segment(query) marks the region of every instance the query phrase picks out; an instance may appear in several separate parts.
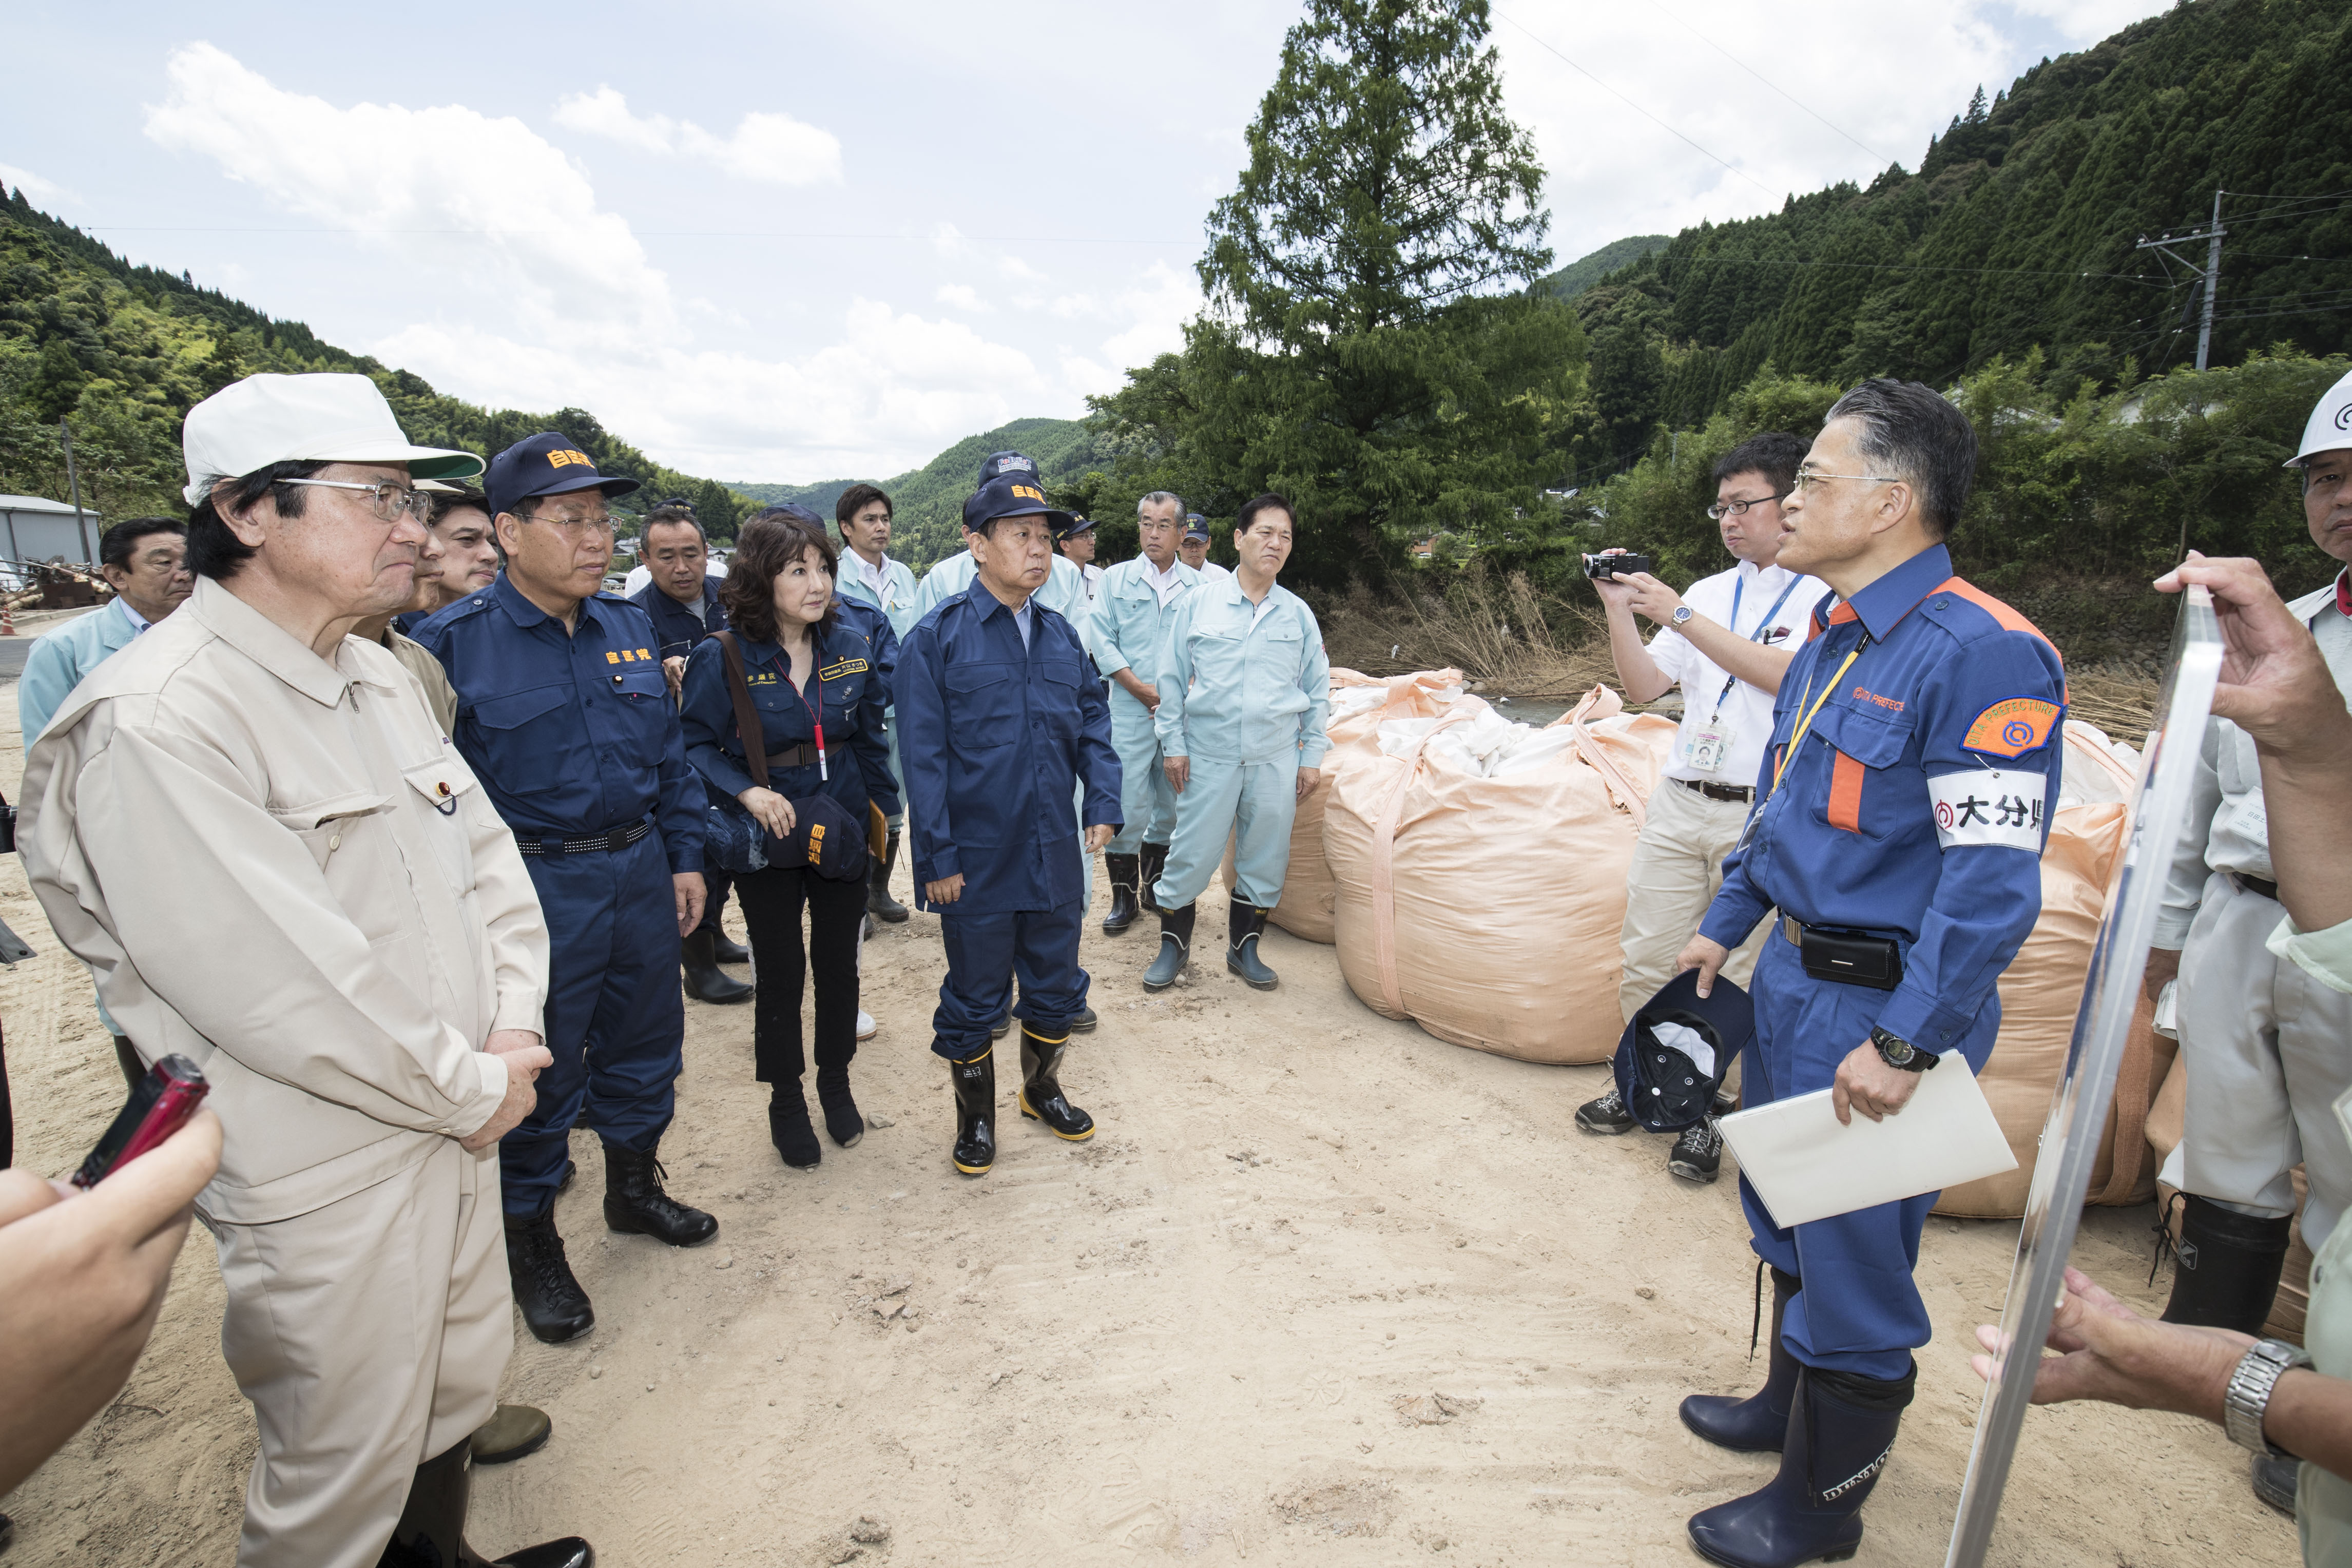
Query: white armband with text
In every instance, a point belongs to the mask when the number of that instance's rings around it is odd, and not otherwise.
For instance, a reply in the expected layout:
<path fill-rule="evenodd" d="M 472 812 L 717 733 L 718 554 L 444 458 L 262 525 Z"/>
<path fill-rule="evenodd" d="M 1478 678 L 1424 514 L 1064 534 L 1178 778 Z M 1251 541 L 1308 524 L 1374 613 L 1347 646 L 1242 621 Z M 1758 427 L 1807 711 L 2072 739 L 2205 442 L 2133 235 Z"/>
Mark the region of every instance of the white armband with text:
<path fill-rule="evenodd" d="M 1928 778 L 1927 782 L 1939 847 L 1944 850 L 1965 845 L 1990 845 L 2018 848 L 2038 855 L 2042 848 L 2047 780 L 2042 774 L 2029 771 L 1978 769 Z"/>

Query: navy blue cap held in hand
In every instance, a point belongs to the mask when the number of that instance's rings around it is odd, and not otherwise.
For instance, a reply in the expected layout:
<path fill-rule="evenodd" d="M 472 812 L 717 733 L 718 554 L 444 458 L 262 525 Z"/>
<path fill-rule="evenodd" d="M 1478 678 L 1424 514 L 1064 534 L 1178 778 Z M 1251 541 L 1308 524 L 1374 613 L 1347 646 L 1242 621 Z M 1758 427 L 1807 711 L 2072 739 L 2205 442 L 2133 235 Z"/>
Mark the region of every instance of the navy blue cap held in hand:
<path fill-rule="evenodd" d="M 1034 515 L 1044 516 L 1058 535 L 1075 521 L 1068 512 L 1051 507 L 1033 475 L 1012 473 L 987 481 L 964 502 L 961 525 L 966 531 L 975 531 L 994 518 Z"/>
<path fill-rule="evenodd" d="M 622 476 L 600 475 L 593 460 L 562 433 L 550 431 L 537 434 L 499 452 L 489 463 L 482 484 L 493 512 L 514 513 L 520 502 L 534 497 L 599 488 L 609 499 L 638 490 L 640 482 Z"/>
<path fill-rule="evenodd" d="M 766 839 L 766 860 L 769 866 L 808 868 L 831 881 L 854 881 L 866 875 L 868 859 L 866 824 L 858 821 L 841 802 L 829 794 L 820 793 L 792 801 L 795 820 L 792 833 L 780 837 L 771 832 Z"/>
<path fill-rule="evenodd" d="M 1705 1115 L 1738 1053 L 1753 1040 L 1754 1015 L 1752 1001 L 1742 988 L 1718 974 L 1706 998 L 1696 995 L 1697 969 L 1679 973 L 1637 1010 L 1625 1028 L 1612 1065 L 1619 1092 L 1629 1113 L 1648 1131 L 1675 1133 L 1698 1123 Z M 1654 1026 L 1677 1023 L 1700 1034 L 1715 1051 L 1711 1071 L 1701 1071 L 1689 1053 L 1660 1039 Z"/>

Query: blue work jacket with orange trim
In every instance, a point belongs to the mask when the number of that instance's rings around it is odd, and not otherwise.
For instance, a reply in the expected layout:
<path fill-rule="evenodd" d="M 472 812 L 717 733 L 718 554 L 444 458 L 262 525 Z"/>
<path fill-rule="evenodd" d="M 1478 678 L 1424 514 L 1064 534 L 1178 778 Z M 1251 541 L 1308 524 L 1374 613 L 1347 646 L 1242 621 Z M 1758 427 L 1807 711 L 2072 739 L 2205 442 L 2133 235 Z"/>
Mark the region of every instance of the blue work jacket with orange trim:
<path fill-rule="evenodd" d="M 1025 650 L 1013 614 L 981 580 L 925 612 L 900 644 L 894 685 L 916 890 L 960 873 L 966 881 L 957 903 L 932 907 L 950 915 L 1053 911 L 1085 894 L 1080 826 L 1119 823 L 1121 776 L 1101 684 L 1076 630 L 1058 612 L 1030 599 L 1031 633 Z M 1086 787 L 1082 812 L 1073 804 L 1080 779 Z"/>
<path fill-rule="evenodd" d="M 503 574 L 488 588 L 446 607 L 418 628 L 415 637 L 441 663 L 459 699 L 453 739 L 518 839 L 580 838 L 609 832 L 652 817 L 673 874 L 702 870 L 705 793 L 700 779 L 687 763 L 677 712 L 669 697 L 652 623 L 642 609 L 615 595 L 599 593 L 583 601 L 572 632 L 522 595 Z"/>
<path fill-rule="evenodd" d="M 1875 1022 L 1912 1044 L 1937 1053 L 1963 1041 L 2041 912 L 2040 859 L 2060 790 L 2065 683 L 2058 653 L 2021 615 L 1953 575 L 1948 551 L 1939 543 L 1891 570 L 1841 604 L 1826 598 L 1815 608 L 1813 635 L 1785 673 L 1775 703 L 1775 729 L 1757 781 L 1759 806 L 1700 927 L 1705 936 L 1735 949 L 1773 908 L 1808 925 L 1896 937 L 1904 973 Z M 1991 1047 L 1990 1033 L 1968 1051 L 1974 1069 Z"/>

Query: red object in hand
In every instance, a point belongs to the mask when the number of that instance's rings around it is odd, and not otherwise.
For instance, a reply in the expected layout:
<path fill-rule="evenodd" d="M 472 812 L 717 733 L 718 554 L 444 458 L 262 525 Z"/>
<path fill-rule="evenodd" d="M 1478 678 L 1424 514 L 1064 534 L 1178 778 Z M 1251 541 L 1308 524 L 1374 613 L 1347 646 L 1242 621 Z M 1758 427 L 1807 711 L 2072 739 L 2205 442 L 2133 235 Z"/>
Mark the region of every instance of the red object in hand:
<path fill-rule="evenodd" d="M 117 1169 L 163 1143 L 183 1127 L 208 1094 L 209 1085 L 199 1068 L 189 1058 L 173 1053 L 160 1059 L 131 1093 L 127 1103 L 71 1178 L 71 1185 L 84 1190 L 94 1186 Z"/>

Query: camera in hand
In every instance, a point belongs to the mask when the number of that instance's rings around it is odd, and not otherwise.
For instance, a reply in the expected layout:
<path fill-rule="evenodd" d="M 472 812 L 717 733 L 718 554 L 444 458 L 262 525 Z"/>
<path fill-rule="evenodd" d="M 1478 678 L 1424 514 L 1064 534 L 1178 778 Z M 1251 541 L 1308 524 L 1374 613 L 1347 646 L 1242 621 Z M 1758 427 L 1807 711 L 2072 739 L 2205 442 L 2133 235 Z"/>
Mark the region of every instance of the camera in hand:
<path fill-rule="evenodd" d="M 1618 550 L 1596 554 L 1588 553 L 1581 556 L 1584 573 L 1589 579 L 1610 580 L 1637 574 L 1654 573 L 1654 562 L 1651 556 L 1643 552 Z"/>

